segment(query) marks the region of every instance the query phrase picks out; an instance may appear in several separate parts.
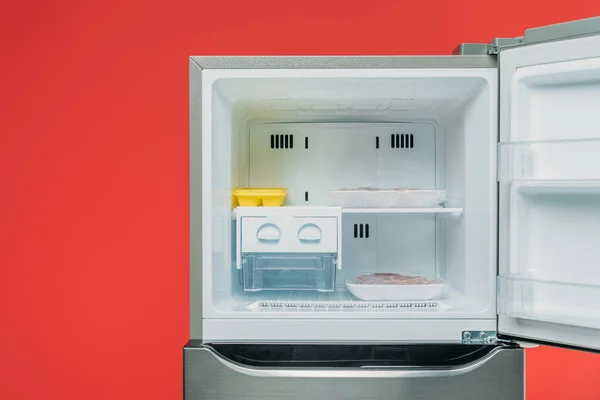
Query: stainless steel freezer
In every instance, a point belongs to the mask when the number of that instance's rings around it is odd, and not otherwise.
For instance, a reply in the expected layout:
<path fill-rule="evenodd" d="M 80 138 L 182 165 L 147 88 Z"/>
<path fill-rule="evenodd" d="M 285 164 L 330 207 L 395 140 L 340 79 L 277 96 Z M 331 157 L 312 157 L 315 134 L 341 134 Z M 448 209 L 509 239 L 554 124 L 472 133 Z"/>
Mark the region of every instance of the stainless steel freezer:
<path fill-rule="evenodd" d="M 254 399 L 524 399 L 524 347 L 541 343 L 600 352 L 600 274 L 598 270 L 600 226 L 600 132 L 595 115 L 600 107 L 600 17 L 527 30 L 523 37 L 497 39 L 485 44 L 460 44 L 451 56 L 413 57 L 190 57 L 190 340 L 183 349 L 184 399 Z M 345 209 L 339 205 L 318 216 L 326 191 L 350 184 L 363 187 L 369 175 L 375 182 L 410 187 L 415 183 L 448 192 L 447 209 Z M 359 263 L 383 268 L 375 272 L 430 272 L 448 285 L 438 298 L 363 301 L 347 291 L 344 282 L 355 282 Z M 277 265 L 245 287 L 246 267 L 269 252 L 303 260 L 308 253 L 317 266 L 327 265 L 337 283 L 307 285 L 318 268 L 304 268 L 305 276 Z M 268 207 L 238 214 L 232 190 L 239 187 L 280 187 L 289 184 L 289 213 L 275 212 Z M 293 243 L 293 254 L 280 243 L 296 213 L 310 224 L 314 236 Z M 244 235 L 266 220 L 273 230 L 247 247 Z M 274 282 L 282 270 L 302 282 L 293 282 L 297 291 L 280 289 L 291 281 Z M 322 235 L 327 235 L 327 251 L 317 252 Z M 319 124 L 320 132 L 310 132 L 306 123 Z M 339 121 L 353 125 L 341 134 Z M 352 171 L 345 176 L 340 164 Z M 411 141 L 404 147 L 404 135 Z"/>

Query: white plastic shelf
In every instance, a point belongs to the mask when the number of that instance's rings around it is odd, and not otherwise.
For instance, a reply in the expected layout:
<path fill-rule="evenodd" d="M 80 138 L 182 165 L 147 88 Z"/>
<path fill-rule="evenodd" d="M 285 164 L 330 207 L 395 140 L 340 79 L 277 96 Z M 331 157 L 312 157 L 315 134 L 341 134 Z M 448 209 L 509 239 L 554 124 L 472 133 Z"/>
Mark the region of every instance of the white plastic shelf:
<path fill-rule="evenodd" d="M 342 214 L 443 214 L 449 216 L 459 216 L 464 212 L 464 208 L 454 208 L 435 207 L 431 208 L 342 208 L 341 210 Z M 285 206 L 283 207 L 275 207 L 282 213 L 287 212 L 292 215 L 296 213 L 299 215 L 304 215 L 308 212 L 314 212 L 324 208 L 323 207 L 311 206 L 306 207 L 292 206 Z M 258 216 L 262 211 L 264 214 L 264 207 L 251 207 Z M 232 210 L 232 219 L 236 219 L 237 214 L 237 208 Z"/>
<path fill-rule="evenodd" d="M 389 213 L 400 214 L 447 214 L 454 215 L 458 216 L 464 212 L 464 208 L 448 208 L 439 207 L 435 208 L 342 208 L 342 214 L 363 214 L 367 213 L 372 214 L 374 213 L 379 214 Z"/>

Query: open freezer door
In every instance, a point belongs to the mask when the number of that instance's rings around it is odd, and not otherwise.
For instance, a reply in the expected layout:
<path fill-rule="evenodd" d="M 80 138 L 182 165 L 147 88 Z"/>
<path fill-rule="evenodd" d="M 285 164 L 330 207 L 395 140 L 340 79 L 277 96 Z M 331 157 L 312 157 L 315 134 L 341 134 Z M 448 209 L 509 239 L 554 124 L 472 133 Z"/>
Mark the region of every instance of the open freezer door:
<path fill-rule="evenodd" d="M 523 38 L 520 45 L 499 50 L 500 82 L 500 141 L 498 151 L 499 219 L 498 331 L 501 336 L 531 342 L 600 350 L 600 34 L 600 19 L 582 21 L 583 35 L 573 34 L 577 24 L 550 27 L 546 32 L 548 40 L 543 42 L 543 29 Z M 570 38 L 560 38 L 559 32 L 569 33 Z"/>

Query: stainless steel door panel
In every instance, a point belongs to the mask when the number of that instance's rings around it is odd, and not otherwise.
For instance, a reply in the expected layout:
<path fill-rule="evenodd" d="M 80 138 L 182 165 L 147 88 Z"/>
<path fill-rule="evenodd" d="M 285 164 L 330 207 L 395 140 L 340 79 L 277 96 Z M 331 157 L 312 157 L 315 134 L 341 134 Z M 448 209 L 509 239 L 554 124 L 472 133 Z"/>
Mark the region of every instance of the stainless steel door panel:
<path fill-rule="evenodd" d="M 363 368 L 333 369 L 287 369 L 255 368 L 230 362 L 217 354 L 209 347 L 186 347 L 184 351 L 184 394 L 186 400 L 255 400 L 337 400 L 363 400 L 367 399 L 388 400 L 426 400 L 442 398 L 446 400 L 482 400 L 508 400 L 524 398 L 524 353 L 522 349 L 499 348 L 477 362 L 445 370 L 410 370 L 390 368 L 367 369 Z"/>

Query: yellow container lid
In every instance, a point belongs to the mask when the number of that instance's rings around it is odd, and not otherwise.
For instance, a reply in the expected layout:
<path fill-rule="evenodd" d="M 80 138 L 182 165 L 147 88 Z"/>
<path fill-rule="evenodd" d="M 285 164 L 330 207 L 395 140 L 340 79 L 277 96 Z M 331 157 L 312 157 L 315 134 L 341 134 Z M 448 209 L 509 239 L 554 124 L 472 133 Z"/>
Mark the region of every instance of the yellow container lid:
<path fill-rule="evenodd" d="M 287 188 L 235 188 L 234 191 L 234 195 L 247 195 L 251 196 L 254 195 L 258 196 L 267 195 L 286 195 L 287 191 Z"/>
<path fill-rule="evenodd" d="M 284 202 L 287 192 L 287 188 L 237 188 L 233 190 L 233 194 L 237 200 L 237 203 L 241 206 L 282 206 Z"/>

